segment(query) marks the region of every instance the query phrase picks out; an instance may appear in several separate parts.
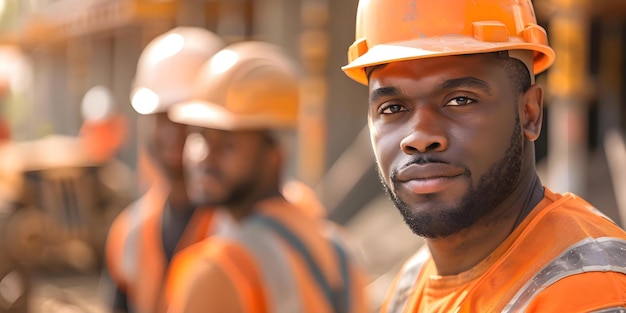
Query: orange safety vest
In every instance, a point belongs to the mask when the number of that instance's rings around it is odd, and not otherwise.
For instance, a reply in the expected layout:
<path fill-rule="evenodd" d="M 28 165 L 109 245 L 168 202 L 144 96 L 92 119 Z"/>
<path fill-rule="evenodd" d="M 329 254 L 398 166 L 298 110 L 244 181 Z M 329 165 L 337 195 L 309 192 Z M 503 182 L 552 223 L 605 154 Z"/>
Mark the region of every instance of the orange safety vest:
<path fill-rule="evenodd" d="M 170 312 L 184 312 L 184 304 L 187 294 L 181 293 L 190 277 L 198 275 L 193 264 L 211 264 L 220 268 L 237 289 L 240 304 L 245 313 L 331 313 L 357 313 L 366 312 L 365 281 L 364 273 L 345 244 L 337 227 L 326 220 L 315 218 L 308 212 L 299 209 L 296 205 L 277 197 L 258 203 L 254 212 L 237 226 L 209 238 L 183 251 L 174 258 L 167 284 Z"/>
<path fill-rule="evenodd" d="M 626 233 L 605 216 L 582 199 L 570 193 L 562 195 L 551 192 L 548 188 L 544 188 L 544 198 L 502 244 L 490 255 L 475 267 L 461 274 L 452 276 L 438 276 L 428 249 L 424 247 L 410 260 L 403 267 L 397 276 L 381 309 L 382 313 L 415 312 L 589 312 L 607 310 L 601 312 L 622 312 L 626 304 Z"/>
<path fill-rule="evenodd" d="M 168 265 L 162 242 L 162 218 L 168 189 L 159 184 L 154 184 L 145 195 L 121 213 L 115 220 L 110 228 L 106 251 L 106 261 L 109 272 L 119 289 L 125 293 L 134 312 L 145 313 L 165 312 L 163 305 L 164 281 Z M 204 209 L 198 209 L 193 214 L 175 249 L 175 253 L 195 243 L 199 242 L 216 231 L 219 226 L 216 210 Z"/>

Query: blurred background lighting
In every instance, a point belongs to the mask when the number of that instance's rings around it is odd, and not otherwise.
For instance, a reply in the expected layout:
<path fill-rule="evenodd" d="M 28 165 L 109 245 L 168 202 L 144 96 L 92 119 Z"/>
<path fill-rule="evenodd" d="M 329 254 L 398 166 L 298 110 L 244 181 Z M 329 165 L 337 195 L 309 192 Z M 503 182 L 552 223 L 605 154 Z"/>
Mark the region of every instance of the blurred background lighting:
<path fill-rule="evenodd" d="M 174 33 L 165 37 L 163 41 L 159 42 L 157 49 L 154 51 L 159 51 L 154 56 L 153 62 L 156 63 L 171 56 L 176 54 L 181 51 L 184 45 L 184 39 L 181 34 Z"/>
<path fill-rule="evenodd" d="M 159 98 L 157 94 L 153 91 L 147 88 L 142 88 L 137 89 L 134 93 L 131 102 L 132 107 L 140 114 L 149 114 L 153 112 L 157 109 L 159 102 Z"/>
<path fill-rule="evenodd" d="M 234 65 L 238 59 L 238 54 L 230 50 L 224 50 L 219 52 L 215 55 L 211 61 L 210 66 L 213 73 L 219 74 L 224 72 Z"/>
<path fill-rule="evenodd" d="M 106 87 L 100 86 L 95 86 L 88 91 L 85 95 L 83 100 L 83 104 L 81 107 L 81 112 L 84 120 L 95 121 L 103 120 L 111 114 L 114 106 L 113 99 L 111 94 Z"/>

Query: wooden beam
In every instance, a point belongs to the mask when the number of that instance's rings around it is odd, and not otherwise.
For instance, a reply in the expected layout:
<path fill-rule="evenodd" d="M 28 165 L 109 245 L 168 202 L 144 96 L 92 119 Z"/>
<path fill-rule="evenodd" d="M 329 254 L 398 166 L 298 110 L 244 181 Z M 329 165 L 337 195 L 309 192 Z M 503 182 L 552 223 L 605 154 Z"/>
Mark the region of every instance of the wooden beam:
<path fill-rule="evenodd" d="M 164 1 L 122 0 L 112 0 L 105 2 L 100 1 L 72 0 L 63 0 L 44 8 L 36 13 L 28 13 L 24 18 L 24 26 L 11 33 L 0 34 L 0 42 L 13 43 L 27 48 L 44 44 L 51 44 L 61 41 L 66 41 L 71 38 L 102 32 L 111 31 L 124 25 L 135 23 L 143 23 L 153 20 L 174 20 L 180 0 Z M 78 8 L 73 10 L 68 8 Z"/>

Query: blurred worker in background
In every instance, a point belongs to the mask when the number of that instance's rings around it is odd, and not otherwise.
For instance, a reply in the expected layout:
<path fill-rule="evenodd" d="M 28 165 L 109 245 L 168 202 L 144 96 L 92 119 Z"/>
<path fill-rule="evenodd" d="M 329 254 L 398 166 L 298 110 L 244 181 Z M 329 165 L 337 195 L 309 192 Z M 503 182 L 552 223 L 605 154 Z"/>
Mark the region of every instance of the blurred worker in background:
<path fill-rule="evenodd" d="M 83 148 L 88 155 L 97 162 L 115 159 L 116 154 L 120 149 L 126 140 L 128 126 L 125 116 L 116 109 L 115 101 L 111 92 L 107 87 L 97 85 L 91 88 L 84 95 L 81 106 L 81 112 L 83 120 L 79 136 L 81 138 Z"/>
<path fill-rule="evenodd" d="M 188 100 L 191 83 L 201 65 L 224 46 L 222 39 L 205 29 L 190 27 L 177 27 L 153 39 L 145 48 L 139 58 L 134 87 L 131 96 L 132 107 L 140 114 L 138 122 L 141 141 L 139 167 L 139 174 L 143 184 L 149 184 L 148 189 L 140 199 L 126 209 L 116 220 L 110 230 L 107 246 L 107 269 L 115 284 L 114 294 L 110 295 L 113 312 L 137 312 L 150 313 L 161 312 L 163 279 L 170 260 L 180 249 L 199 241 L 212 232 L 216 222 L 213 210 L 196 210 L 197 206 L 189 201 L 183 177 L 182 152 L 186 136 L 185 126 L 169 121 L 166 111 L 171 104 Z"/>
<path fill-rule="evenodd" d="M 294 143 L 298 112 L 298 81 L 294 65 L 281 48 L 271 44 L 253 41 L 236 43 L 223 49 L 204 65 L 194 85 L 193 100 L 172 106 L 168 114 L 173 121 L 196 126 L 196 132 L 191 133 L 185 147 L 189 194 L 196 205 L 218 206 L 231 213 L 236 225 L 183 251 L 174 258 L 168 282 L 169 312 L 275 312 L 323 313 L 328 312 L 366 312 L 363 273 L 341 237 L 340 229 L 319 216 L 318 208 L 308 210 L 306 203 L 293 204 L 284 198 L 281 191 L 289 161 L 296 160 L 286 155 Z"/>
<path fill-rule="evenodd" d="M 88 90 L 83 97 L 81 105 L 81 114 L 84 119 L 78 136 L 82 152 L 98 167 L 98 180 L 106 192 L 105 196 L 108 200 L 100 203 L 108 203 L 109 207 L 101 210 L 107 214 L 101 218 L 101 223 L 104 228 L 91 228 L 92 237 L 97 238 L 98 254 L 99 259 L 104 255 L 99 252 L 104 250 L 108 230 L 113 220 L 130 202 L 136 198 L 137 189 L 134 184 L 135 176 L 129 166 L 120 160 L 117 155 L 126 141 L 127 131 L 127 124 L 126 117 L 117 110 L 117 105 L 109 88 L 100 85 L 96 85 Z"/>
<path fill-rule="evenodd" d="M 10 126 L 8 121 L 5 116 L 4 109 L 5 111 L 5 102 L 8 95 L 10 91 L 9 82 L 6 80 L 0 80 L 0 143 L 7 141 L 11 138 L 10 131 Z"/>
<path fill-rule="evenodd" d="M 16 190 L 20 188 L 19 182 L 15 180 L 16 174 L 19 170 L 15 163 L 15 150 L 13 147 L 11 140 L 11 134 L 9 122 L 4 113 L 6 100 L 10 92 L 10 86 L 7 80 L 0 79 L 0 212 L 9 210 L 8 207 L 10 203 L 16 201 L 18 191 Z"/>
<path fill-rule="evenodd" d="M 22 189 L 23 179 L 21 171 L 21 157 L 15 143 L 11 141 L 9 121 L 4 118 L 5 101 L 11 91 L 7 80 L 1 80 L 0 85 L 0 291 L 0 309 L 0 313 L 8 313 L 12 312 L 19 313 L 29 311 L 28 299 L 31 294 L 31 290 L 27 273 L 10 250 L 8 243 L 14 240 L 7 230 L 17 208 Z"/>
<path fill-rule="evenodd" d="M 554 62 L 555 52 L 548 46 L 546 31 L 536 23 L 531 1 L 507 0 L 368 0 L 359 2 L 356 29 L 356 40 L 349 50 L 349 64 L 342 68 L 351 79 L 369 86 L 369 128 L 381 180 L 393 201 L 414 233 L 425 238 L 426 244 L 401 270 L 391 288 L 381 312 L 622 312 L 626 306 L 626 233 L 584 200 L 570 193 L 557 194 L 542 185 L 535 168 L 534 145 L 542 126 L 543 88 L 534 82 L 535 75 L 545 70 Z"/>

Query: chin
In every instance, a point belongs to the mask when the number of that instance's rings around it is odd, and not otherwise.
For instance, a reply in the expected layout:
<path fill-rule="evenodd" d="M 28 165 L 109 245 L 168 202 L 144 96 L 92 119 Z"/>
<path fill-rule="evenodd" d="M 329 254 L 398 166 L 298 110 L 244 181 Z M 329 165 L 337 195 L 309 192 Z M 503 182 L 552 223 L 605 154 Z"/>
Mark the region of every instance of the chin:
<path fill-rule="evenodd" d="M 473 212 L 465 210 L 458 202 L 450 201 L 446 202 L 434 200 L 434 195 L 426 195 L 432 198 L 422 202 L 408 203 L 398 199 L 394 201 L 395 206 L 400 212 L 405 222 L 416 235 L 427 238 L 441 238 L 453 235 L 470 226 L 476 219 Z"/>
<path fill-rule="evenodd" d="M 462 214 L 458 215 L 453 212 L 441 212 L 441 215 L 437 212 L 425 213 L 417 214 L 400 210 L 405 222 L 416 235 L 427 238 L 443 238 L 453 235 L 470 226 L 471 224 Z"/>
<path fill-rule="evenodd" d="M 459 196 L 455 195 L 437 193 L 427 194 L 411 194 L 410 195 L 404 194 L 398 194 L 394 201 L 399 209 L 402 208 L 409 211 L 413 214 L 422 214 L 426 215 L 431 214 L 441 214 L 442 211 L 449 210 L 455 210 L 451 208 L 460 208 L 462 200 Z"/>
<path fill-rule="evenodd" d="M 209 194 L 204 192 L 193 192 L 195 193 L 190 193 L 189 197 L 191 202 L 196 206 L 199 207 L 216 206 L 220 204 L 220 201 L 215 201 L 220 199 L 214 195 Z"/>

